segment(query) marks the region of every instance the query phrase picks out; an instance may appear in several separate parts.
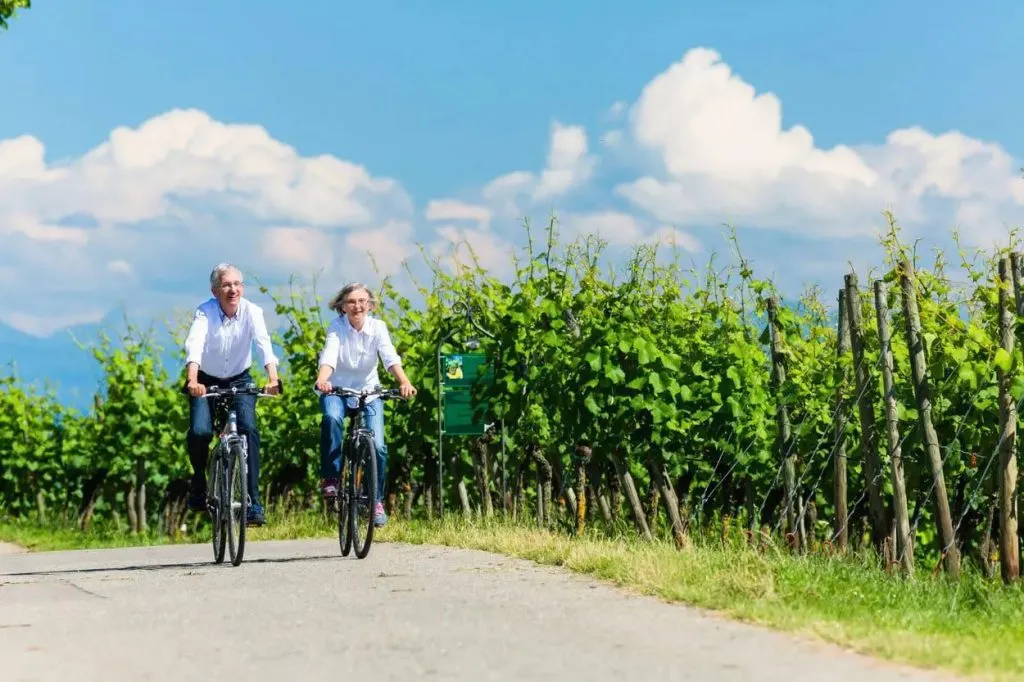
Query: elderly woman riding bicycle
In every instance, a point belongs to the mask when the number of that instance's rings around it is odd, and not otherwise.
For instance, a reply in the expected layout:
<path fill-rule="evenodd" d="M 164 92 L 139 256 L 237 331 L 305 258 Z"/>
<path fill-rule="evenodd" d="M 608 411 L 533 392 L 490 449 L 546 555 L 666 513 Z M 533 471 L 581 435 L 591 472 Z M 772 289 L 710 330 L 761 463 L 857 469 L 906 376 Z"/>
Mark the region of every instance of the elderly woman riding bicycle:
<path fill-rule="evenodd" d="M 376 307 L 376 298 L 366 285 L 355 282 L 345 285 L 330 301 L 328 306 L 338 314 L 328 327 L 325 342 L 320 354 L 316 390 L 322 393 L 320 400 L 322 414 L 320 436 L 321 474 L 321 492 L 326 499 L 337 495 L 341 453 L 345 429 L 345 398 L 328 393 L 336 387 L 358 390 L 372 389 L 380 385 L 377 367 L 379 359 L 387 371 L 400 382 L 400 395 L 405 399 L 417 393 L 403 371 L 400 358 L 393 344 L 386 323 L 369 315 Z M 387 447 L 384 440 L 383 401 L 378 398 L 365 405 L 366 425 L 373 430 L 377 456 L 377 484 L 374 524 L 381 527 L 387 519 L 383 506 L 383 493 L 386 479 Z M 348 407 L 353 408 L 358 404 L 350 398 Z"/>

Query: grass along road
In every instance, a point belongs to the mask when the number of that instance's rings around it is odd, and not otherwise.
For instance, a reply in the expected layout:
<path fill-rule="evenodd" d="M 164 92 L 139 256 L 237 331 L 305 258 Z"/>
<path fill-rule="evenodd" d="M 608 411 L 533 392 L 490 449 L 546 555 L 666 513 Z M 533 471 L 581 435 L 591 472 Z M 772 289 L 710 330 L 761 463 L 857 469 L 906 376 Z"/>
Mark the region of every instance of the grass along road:
<path fill-rule="evenodd" d="M 438 545 L 483 550 L 564 568 L 646 594 L 716 610 L 732 618 L 842 645 L 852 650 L 924 668 L 938 668 L 992 680 L 1024 679 L 1024 631 L 1019 621 L 1024 605 L 1024 591 L 968 573 L 957 583 L 922 573 L 913 582 L 881 573 L 870 560 L 853 558 L 799 557 L 773 550 L 760 554 L 747 548 L 700 542 L 681 552 L 666 543 L 644 543 L 636 540 L 590 536 L 575 538 L 502 522 L 470 522 L 454 519 L 441 523 L 394 521 L 375 534 L 375 541 Z M 15 542 L 34 550 L 111 547 L 168 543 L 170 539 L 136 538 L 112 530 L 84 535 L 68 529 L 44 529 L 26 524 L 0 523 L 0 539 Z M 318 514 L 283 516 L 272 515 L 268 527 L 250 530 L 251 540 L 333 536 L 334 526 Z M 208 541 L 201 532 L 188 541 Z"/>

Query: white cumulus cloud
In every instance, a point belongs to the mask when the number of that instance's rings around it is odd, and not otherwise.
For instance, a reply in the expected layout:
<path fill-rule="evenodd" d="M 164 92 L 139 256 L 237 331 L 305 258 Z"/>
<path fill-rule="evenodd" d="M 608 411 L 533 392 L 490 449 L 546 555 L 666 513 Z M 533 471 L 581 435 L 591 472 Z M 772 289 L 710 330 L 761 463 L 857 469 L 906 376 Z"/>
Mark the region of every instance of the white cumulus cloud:
<path fill-rule="evenodd" d="M 518 217 L 528 210 L 543 202 L 550 202 L 585 184 L 592 176 L 597 160 L 589 151 L 589 145 L 585 128 L 577 125 L 565 125 L 557 121 L 552 124 L 549 150 L 545 167 L 539 174 L 529 171 L 517 170 L 501 176 L 488 183 L 482 190 L 483 199 L 497 212 L 510 217 Z"/>
<path fill-rule="evenodd" d="M 662 221 L 694 225 L 738 221 L 745 227 L 791 230 L 824 237 L 870 235 L 878 228 L 881 210 L 891 207 L 902 221 L 924 226 L 941 221 L 945 229 L 955 217 L 958 203 L 984 203 L 990 210 L 980 213 L 976 207 L 968 214 L 991 222 L 996 214 L 1008 219 L 1021 218 L 1024 205 L 1024 181 L 1015 173 L 1012 158 L 998 145 L 977 140 L 955 131 L 936 135 L 917 127 L 893 131 L 882 144 L 819 147 L 805 126 L 783 127 L 781 101 L 772 93 L 759 92 L 731 69 L 714 50 L 696 47 L 649 82 L 629 110 L 629 141 L 657 159 L 660 166 L 615 189 L 635 207 Z"/>
<path fill-rule="evenodd" d="M 617 101 L 597 114 L 600 130 L 552 120 L 546 140 L 538 139 L 535 166 L 481 179 L 477 191 L 438 196 L 416 206 L 397 179 L 378 177 L 360 163 L 325 154 L 305 156 L 256 124 L 218 121 L 198 109 L 173 109 L 134 126 L 120 126 L 80 158 L 49 160 L 44 142 L 28 134 L 0 141 L 0 288 L 7 293 L 18 283 L 33 282 L 24 295 L 0 297 L 0 322 L 34 333 L 48 333 L 67 324 L 98 319 L 116 307 L 161 317 L 170 306 L 191 306 L 209 294 L 205 279 L 213 263 L 230 260 L 261 280 L 318 275 L 326 289 L 356 279 L 375 281 L 374 262 L 382 275 L 395 274 L 418 254 L 417 241 L 427 241 L 425 251 L 453 269 L 474 256 L 497 277 L 511 275 L 511 251 L 525 242 L 521 219 L 530 217 L 536 233 L 552 209 L 566 238 L 595 233 L 619 249 L 640 243 L 671 244 L 694 255 L 704 250 L 705 231 L 731 221 L 739 228 L 761 230 L 762 262 L 774 263 L 790 277 L 817 276 L 813 263 L 845 263 L 882 225 L 881 211 L 890 207 L 912 235 L 944 237 L 958 224 L 967 240 L 988 244 L 1005 238 L 1005 226 L 1024 220 L 1024 184 L 1017 161 L 995 141 L 977 139 L 961 131 L 930 131 L 914 126 L 891 131 L 883 140 L 823 146 L 804 125 L 784 126 L 780 98 L 745 81 L 713 49 L 693 48 L 644 85 L 634 102 Z M 600 172 L 591 139 L 601 147 Z M 794 243 L 815 253 L 793 254 Z"/>
<path fill-rule="evenodd" d="M 0 264 L 22 278 L 33 272 L 59 273 L 23 296 L 0 296 L 0 322 L 34 333 L 51 329 L 45 318 L 70 323 L 92 319 L 120 305 L 154 315 L 147 300 L 158 294 L 189 306 L 209 294 L 204 279 L 214 263 L 229 260 L 260 276 L 314 275 L 315 271 L 343 266 L 346 276 L 368 277 L 374 273 L 366 251 L 379 251 L 378 266 L 394 270 L 408 252 L 413 204 L 397 180 L 373 176 L 364 166 L 329 155 L 305 157 L 258 125 L 216 121 L 202 110 L 171 110 L 133 127 L 116 127 L 106 140 L 76 159 L 48 162 L 43 142 L 29 135 L 0 141 L 0 236 L 6 244 Z M 124 290 L 124 276 L 131 274 L 140 284 L 130 291 Z"/>

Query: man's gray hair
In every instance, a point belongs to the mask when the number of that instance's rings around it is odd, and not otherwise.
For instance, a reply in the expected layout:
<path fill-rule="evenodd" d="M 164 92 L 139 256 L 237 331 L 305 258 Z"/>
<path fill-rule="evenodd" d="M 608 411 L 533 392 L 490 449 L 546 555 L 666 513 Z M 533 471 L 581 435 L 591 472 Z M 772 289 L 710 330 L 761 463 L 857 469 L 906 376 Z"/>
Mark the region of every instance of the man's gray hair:
<path fill-rule="evenodd" d="M 211 287 L 217 287 L 225 274 L 231 271 L 235 271 L 242 275 L 241 271 L 237 266 L 225 262 L 217 265 L 210 273 L 210 283 Z"/>
<path fill-rule="evenodd" d="M 328 304 L 329 308 L 340 315 L 344 313 L 343 304 L 346 297 L 355 291 L 362 290 L 367 292 L 369 300 L 369 306 L 370 310 L 376 309 L 377 301 L 375 294 L 368 286 L 361 282 L 352 282 L 347 284 L 336 294 L 330 300 Z"/>

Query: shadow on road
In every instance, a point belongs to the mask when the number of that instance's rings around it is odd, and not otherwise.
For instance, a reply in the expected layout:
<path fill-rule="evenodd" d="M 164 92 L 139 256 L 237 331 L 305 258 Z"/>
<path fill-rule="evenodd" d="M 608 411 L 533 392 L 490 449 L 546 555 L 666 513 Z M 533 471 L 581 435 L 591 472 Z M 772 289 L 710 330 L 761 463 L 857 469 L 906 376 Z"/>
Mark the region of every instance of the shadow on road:
<path fill-rule="evenodd" d="M 34 571 L 10 572 L 5 571 L 0 572 L 0 576 L 18 577 L 49 576 L 69 574 L 80 574 L 114 572 L 141 571 L 176 570 L 191 568 L 220 568 L 236 570 L 247 564 L 265 564 L 292 563 L 330 559 L 338 559 L 349 560 L 337 554 L 326 554 L 313 556 L 266 558 L 245 559 L 239 567 L 234 567 L 228 562 L 218 565 L 209 560 L 188 562 L 153 564 L 144 564 L 110 567 L 74 568 Z"/>

